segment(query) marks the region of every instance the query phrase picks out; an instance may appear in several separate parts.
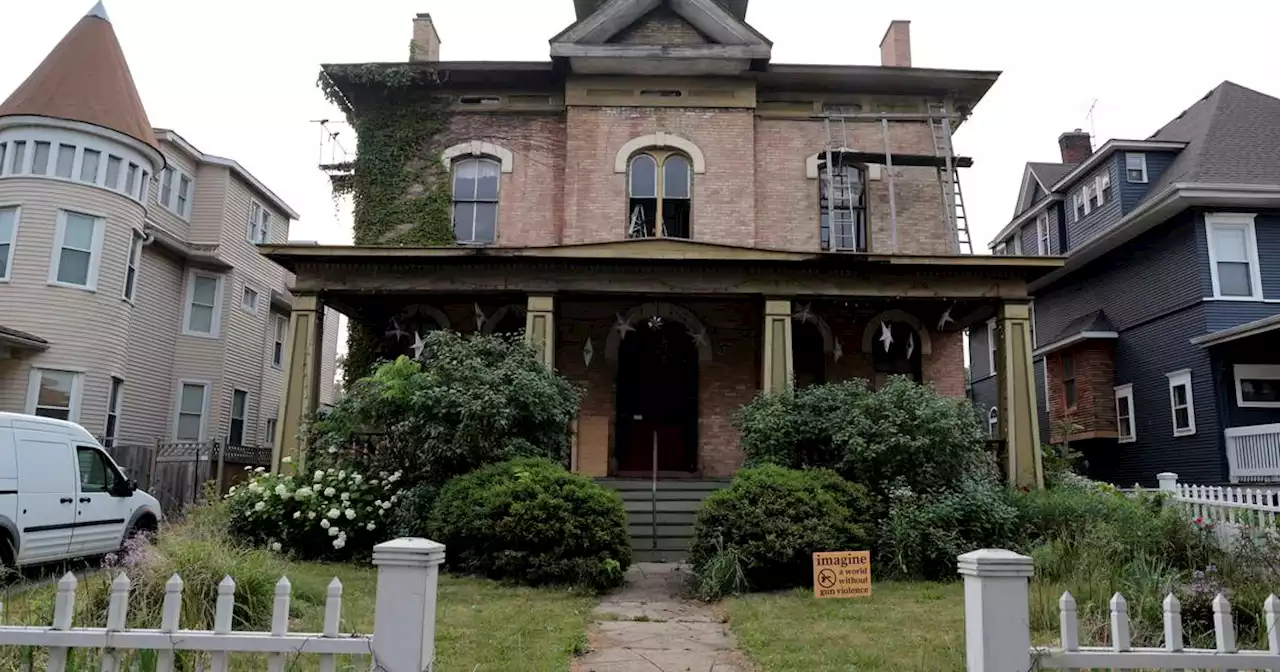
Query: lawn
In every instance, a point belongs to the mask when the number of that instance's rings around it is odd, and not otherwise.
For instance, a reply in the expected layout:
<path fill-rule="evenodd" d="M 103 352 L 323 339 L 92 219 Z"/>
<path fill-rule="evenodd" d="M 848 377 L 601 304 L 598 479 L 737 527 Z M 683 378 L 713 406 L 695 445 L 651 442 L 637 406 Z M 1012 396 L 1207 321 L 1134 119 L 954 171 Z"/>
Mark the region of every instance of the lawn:
<path fill-rule="evenodd" d="M 585 632 L 589 612 L 596 599 L 588 594 L 563 590 L 511 587 L 487 580 L 440 576 L 437 627 L 437 669 L 488 672 L 567 669 L 573 653 L 586 645 Z M 373 630 L 376 572 L 372 567 L 315 563 L 291 563 L 288 573 L 296 594 L 324 595 L 326 585 L 336 575 L 344 583 L 342 632 L 368 633 Z M 11 587 L 5 592 L 3 622 L 9 624 L 48 625 L 51 619 L 54 587 L 46 586 L 24 593 Z M 322 630 L 323 608 L 317 601 L 294 600 L 290 630 L 316 632 Z M 36 670 L 42 667 L 44 651 L 24 652 L 13 648 L 0 651 L 0 672 L 25 669 L 29 654 Z M 232 670 L 265 670 L 263 657 L 240 653 L 233 656 Z M 340 662 L 339 670 L 368 670 L 366 658 Z M 150 656 L 137 656 L 138 669 L 127 659 L 123 669 L 150 670 Z M 307 655 L 289 670 L 315 670 L 318 664 Z M 76 625 L 97 624 L 89 614 L 77 613 Z M 80 669 L 93 664 L 94 652 L 82 652 Z M 101 572 L 82 580 L 81 593 L 88 582 L 109 580 Z"/>

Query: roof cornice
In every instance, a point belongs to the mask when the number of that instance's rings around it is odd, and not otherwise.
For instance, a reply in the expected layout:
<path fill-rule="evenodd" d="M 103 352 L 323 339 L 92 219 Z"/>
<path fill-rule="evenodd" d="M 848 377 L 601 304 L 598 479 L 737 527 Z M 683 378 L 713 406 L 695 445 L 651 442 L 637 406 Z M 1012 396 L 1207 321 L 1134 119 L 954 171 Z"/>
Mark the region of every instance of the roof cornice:
<path fill-rule="evenodd" d="M 992 249 L 1020 227 L 1031 221 L 1051 204 L 1064 200 L 1064 195 L 1055 193 L 1049 193 L 1016 217 L 997 234 L 987 246 Z"/>
<path fill-rule="evenodd" d="M 1109 156 L 1116 151 L 1177 151 L 1186 147 L 1187 143 L 1182 142 L 1111 139 L 1105 143 L 1086 159 L 1050 187 L 1048 191 L 1057 191 L 1066 187 L 1101 163 Z"/>

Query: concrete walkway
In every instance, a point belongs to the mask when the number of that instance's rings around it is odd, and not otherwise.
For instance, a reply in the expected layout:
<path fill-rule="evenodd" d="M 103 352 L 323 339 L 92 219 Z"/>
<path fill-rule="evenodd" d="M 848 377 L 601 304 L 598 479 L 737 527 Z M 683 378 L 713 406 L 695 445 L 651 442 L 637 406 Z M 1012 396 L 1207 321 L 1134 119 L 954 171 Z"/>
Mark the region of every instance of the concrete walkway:
<path fill-rule="evenodd" d="M 593 612 L 594 619 L 588 631 L 591 653 L 575 661 L 573 671 L 581 672 L 748 672 L 751 668 L 736 649 L 734 640 L 723 620 L 710 605 L 680 597 L 684 582 L 689 575 L 686 565 L 651 563 L 637 563 L 628 569 L 626 586 L 605 597 Z"/>

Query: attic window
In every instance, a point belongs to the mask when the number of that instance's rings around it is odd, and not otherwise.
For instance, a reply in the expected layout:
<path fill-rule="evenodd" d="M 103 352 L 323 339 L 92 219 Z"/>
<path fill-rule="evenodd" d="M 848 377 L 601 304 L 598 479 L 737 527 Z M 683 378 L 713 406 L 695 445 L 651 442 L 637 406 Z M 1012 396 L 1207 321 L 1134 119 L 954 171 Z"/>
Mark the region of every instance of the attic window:
<path fill-rule="evenodd" d="M 465 105 L 484 105 L 489 106 L 496 105 L 500 105 L 502 101 L 500 96 L 475 95 L 459 96 L 459 103 Z"/>
<path fill-rule="evenodd" d="M 683 96 L 683 91 L 676 89 L 647 89 L 640 91 L 640 96 L 645 97 L 677 98 Z"/>

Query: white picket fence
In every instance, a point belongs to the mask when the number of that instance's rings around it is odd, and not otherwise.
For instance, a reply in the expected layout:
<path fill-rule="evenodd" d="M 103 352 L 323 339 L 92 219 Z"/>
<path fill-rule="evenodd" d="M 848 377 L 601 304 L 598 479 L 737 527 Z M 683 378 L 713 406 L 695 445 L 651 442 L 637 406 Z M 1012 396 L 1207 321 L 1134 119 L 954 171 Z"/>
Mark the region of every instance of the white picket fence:
<path fill-rule="evenodd" d="M 1280 670 L 1280 600 L 1273 594 L 1264 603 L 1269 650 L 1238 650 L 1231 605 L 1225 596 L 1218 595 L 1213 603 L 1216 646 L 1212 649 L 1184 648 L 1180 603 L 1171 593 L 1164 601 L 1164 647 L 1131 647 L 1127 603 L 1118 592 L 1110 601 L 1110 647 L 1079 646 L 1076 604 L 1069 592 L 1060 597 L 1060 644 L 1056 647 L 1032 647 L 1029 612 L 1029 584 L 1034 572 L 1032 558 L 1006 550 L 983 549 L 958 556 L 959 572 L 964 578 L 966 662 L 968 672 L 1007 672 L 1039 669 L 1250 670 Z"/>
<path fill-rule="evenodd" d="M 1208 486 L 1179 483 L 1177 473 L 1166 472 L 1157 475 L 1160 490 L 1169 494 L 1174 504 L 1182 508 L 1193 519 L 1199 519 L 1229 528 L 1244 525 L 1269 530 L 1277 530 L 1277 517 L 1280 513 L 1280 491 L 1273 488 L 1262 488 L 1230 486 Z M 1231 529 L 1225 529 L 1223 534 L 1230 533 Z"/>
<path fill-rule="evenodd" d="M 131 583 L 123 573 L 111 585 L 106 628 L 75 627 L 74 620 L 77 580 L 70 572 L 58 582 L 51 627 L 0 626 L 0 646 L 33 646 L 49 648 L 47 671 L 65 672 L 70 649 L 101 649 L 101 671 L 118 672 L 126 651 L 149 650 L 157 652 L 156 672 L 173 672 L 176 651 L 210 652 L 211 672 L 226 672 L 231 652 L 268 654 L 268 671 L 283 672 L 299 654 L 318 654 L 320 672 L 334 672 L 336 655 L 370 656 L 372 669 L 388 672 L 421 672 L 433 669 L 437 579 L 445 548 L 441 544 L 421 538 L 400 538 L 374 547 L 373 563 L 378 569 L 373 635 L 341 634 L 342 584 L 336 577 L 328 586 L 322 633 L 289 633 L 291 586 L 286 577 L 276 583 L 270 632 L 232 631 L 235 585 L 233 577 L 226 577 L 218 587 L 213 630 L 183 630 L 179 621 L 183 596 L 183 580 L 176 574 L 166 583 L 160 629 L 127 629 Z"/>

